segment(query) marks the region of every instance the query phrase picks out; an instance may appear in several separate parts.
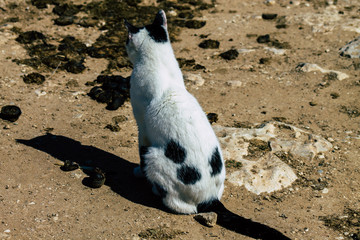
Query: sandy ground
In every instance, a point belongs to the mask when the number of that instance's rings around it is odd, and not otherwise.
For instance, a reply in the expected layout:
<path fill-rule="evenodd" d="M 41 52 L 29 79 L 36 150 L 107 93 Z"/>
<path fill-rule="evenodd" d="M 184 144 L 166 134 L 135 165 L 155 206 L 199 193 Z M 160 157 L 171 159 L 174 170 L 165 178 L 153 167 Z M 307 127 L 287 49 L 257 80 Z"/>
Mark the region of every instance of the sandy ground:
<path fill-rule="evenodd" d="M 242 216 L 275 228 L 293 239 L 360 239 L 360 186 L 359 161 L 360 133 L 359 129 L 360 93 L 359 59 L 341 57 L 338 50 L 359 35 L 360 1 L 272 1 L 268 5 L 262 0 L 251 1 L 217 0 L 215 7 L 202 11 L 198 19 L 207 21 L 201 29 L 183 29 L 173 47 L 177 57 L 194 60 L 206 69 L 182 71 L 200 75 L 206 82 L 201 86 L 188 85 L 188 89 L 199 101 L 205 111 L 219 114 L 217 125 L 234 126 L 244 123 L 254 125 L 277 118 L 330 140 L 334 147 L 320 159 L 299 162 L 295 170 L 300 179 L 289 188 L 273 193 L 257 195 L 227 182 L 222 201 L 232 211 Z M 22 114 L 16 122 L 0 121 L 0 239 L 234 239 L 251 239 L 217 226 L 209 229 L 195 221 L 192 216 L 171 214 L 165 211 L 151 192 L 147 182 L 132 177 L 132 168 L 138 164 L 137 129 L 129 100 L 116 111 L 106 110 L 106 106 L 91 99 L 87 94 L 92 87 L 84 84 L 95 80 L 107 67 L 108 59 L 87 57 L 84 64 L 86 69 L 77 75 L 60 69 L 36 70 L 26 65 L 14 63 L 14 59 L 25 59 L 29 57 L 24 45 L 15 40 L 19 35 L 13 27 L 26 31 L 35 30 L 50 36 L 50 42 L 57 42 L 69 34 L 90 46 L 103 32 L 98 26 L 85 28 L 75 24 L 64 26 L 54 25 L 53 5 L 39 10 L 28 1 L 2 0 L 0 4 L 0 106 L 15 104 L 21 108 Z M 86 183 L 87 174 L 81 169 L 65 173 L 59 168 L 65 160 L 71 160 L 85 166 L 98 166 L 106 173 L 107 181 L 100 189 L 89 188 Z M 296 68 L 301 63 L 312 63 L 326 69 L 348 74 L 341 81 L 338 76 L 318 71 L 303 72 Z M 23 76 L 36 71 L 47 77 L 41 85 L 23 83 Z M 219 49 L 203 49 L 198 46 L 205 38 L 220 41 Z M 218 54 L 236 48 L 240 53 L 235 60 L 223 60 Z M 120 131 L 115 132 L 104 127 L 114 123 L 115 116 L 121 116 Z M 121 68 L 111 73 L 125 77 L 131 74 L 131 68 Z M 272 43 L 258 43 L 257 38 L 268 33 Z M 262 13 L 277 13 L 275 20 L 262 20 Z M 274 52 L 267 48 L 278 47 L 283 47 L 284 52 Z"/>

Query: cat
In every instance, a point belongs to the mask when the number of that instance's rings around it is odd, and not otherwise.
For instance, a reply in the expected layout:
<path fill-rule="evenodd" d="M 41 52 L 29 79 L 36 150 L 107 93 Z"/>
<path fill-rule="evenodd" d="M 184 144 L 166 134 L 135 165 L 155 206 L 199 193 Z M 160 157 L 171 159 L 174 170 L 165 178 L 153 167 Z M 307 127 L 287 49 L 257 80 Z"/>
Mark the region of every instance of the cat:
<path fill-rule="evenodd" d="M 163 204 L 173 212 L 180 214 L 192 214 L 200 212 L 214 211 L 219 214 L 218 222 L 228 222 L 229 228 L 240 233 L 245 231 L 249 232 L 247 225 L 250 221 L 257 229 L 253 233 L 258 237 L 259 225 L 266 226 L 240 217 L 226 209 L 220 201 L 224 189 L 225 167 L 219 142 L 204 112 L 198 102 L 186 89 L 182 74 L 172 48 L 167 29 L 167 19 L 164 11 L 160 10 L 156 15 L 153 23 L 144 27 L 135 27 L 125 20 L 125 25 L 128 31 L 128 37 L 126 43 L 126 48 L 129 59 L 133 65 L 133 69 L 130 80 L 130 97 L 134 116 L 138 126 L 138 138 L 140 161 L 140 166 L 134 169 L 134 175 L 138 177 L 144 177 L 151 183 L 153 193 L 161 197 Z M 241 222 L 245 230 L 238 230 L 238 225 L 231 227 L 228 219 L 234 219 L 234 217 Z"/>

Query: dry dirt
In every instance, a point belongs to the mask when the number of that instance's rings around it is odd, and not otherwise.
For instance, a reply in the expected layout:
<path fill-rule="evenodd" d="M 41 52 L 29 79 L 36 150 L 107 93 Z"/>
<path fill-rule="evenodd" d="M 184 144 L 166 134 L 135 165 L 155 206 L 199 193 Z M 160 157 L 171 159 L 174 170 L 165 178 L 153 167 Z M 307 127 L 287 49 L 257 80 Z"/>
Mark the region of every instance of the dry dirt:
<path fill-rule="evenodd" d="M 192 69 L 184 65 L 183 71 L 201 75 L 205 82 L 202 86 L 188 86 L 188 90 L 197 98 L 205 111 L 219 114 L 217 124 L 225 126 L 247 126 L 277 119 L 322 136 L 331 141 L 334 147 L 323 159 L 316 158 L 311 161 L 294 160 L 292 164 L 299 178 L 291 187 L 278 192 L 256 195 L 241 187 L 236 187 L 227 182 L 222 201 L 228 209 L 242 216 L 275 228 L 293 239 L 360 239 L 360 176 L 359 172 L 360 122 L 360 83 L 359 60 L 341 57 L 338 50 L 359 35 L 360 1 L 338 1 L 267 1 L 274 4 L 265 5 L 264 0 L 217 0 L 215 6 L 195 14 L 195 19 L 206 21 L 206 25 L 197 29 L 183 28 L 173 47 L 177 58 L 192 59 L 206 69 Z M 101 22 L 88 28 L 75 24 L 64 26 L 53 25 L 58 16 L 51 11 L 55 5 L 49 4 L 47 8 L 39 9 L 26 0 L 0 0 L 0 107 L 15 104 L 21 108 L 22 114 L 16 122 L 0 121 L 0 239 L 247 239 L 251 239 L 220 227 L 206 228 L 187 215 L 175 215 L 165 211 L 144 180 L 134 179 L 131 171 L 139 162 L 137 146 L 137 129 L 129 100 L 115 111 L 106 110 L 106 106 L 91 99 L 87 94 L 92 87 L 84 84 L 93 81 L 102 73 L 128 77 L 132 68 L 122 67 L 108 68 L 108 59 L 85 56 L 85 70 L 77 74 L 66 71 L 63 67 L 52 69 L 42 67 L 35 69 L 15 60 L 29 58 L 26 45 L 15 40 L 21 32 L 34 30 L 45 34 L 48 42 L 57 45 L 68 34 L 89 46 L 108 30 L 101 29 Z M 84 166 L 98 166 L 105 172 L 107 180 L 101 188 L 88 188 L 86 170 L 62 171 L 60 167 L 66 159 Z M 323 68 L 346 73 L 348 77 L 340 81 L 335 74 L 325 74 L 318 71 L 305 73 L 295 69 L 302 62 L 317 64 Z M 46 77 L 43 84 L 26 84 L 22 77 L 36 71 Z M 197 46 L 205 39 L 217 40 L 220 44 L 218 49 L 204 49 Z M 225 60 L 218 55 L 230 49 L 236 49 L 241 53 L 234 60 Z M 262 13 L 277 13 L 275 20 L 262 20 Z M 257 37 L 270 34 L 270 43 L 257 43 Z M 264 47 L 284 48 L 285 53 L 277 55 Z M 115 129 L 106 125 L 114 125 L 115 116 L 123 116 Z M 75 4 L 85 4 L 85 1 L 76 0 Z M 147 0 L 142 6 L 155 3 Z M 227 164 L 229 173 L 234 164 Z M 135 17 L 137 12 L 129 12 Z M 119 47 L 125 42 L 118 42 Z"/>

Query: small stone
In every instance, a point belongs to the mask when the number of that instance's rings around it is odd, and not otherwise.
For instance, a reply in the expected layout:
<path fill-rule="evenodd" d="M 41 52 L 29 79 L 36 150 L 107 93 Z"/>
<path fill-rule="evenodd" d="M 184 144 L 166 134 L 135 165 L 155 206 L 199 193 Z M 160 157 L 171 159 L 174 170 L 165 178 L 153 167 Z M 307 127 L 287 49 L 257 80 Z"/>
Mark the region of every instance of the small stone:
<path fill-rule="evenodd" d="M 22 113 L 19 107 L 14 105 L 6 105 L 8 106 L 4 106 L 1 108 L 0 117 L 1 118 L 8 121 L 13 122 L 17 121 L 21 114 Z"/>
<path fill-rule="evenodd" d="M 360 58 L 360 35 L 359 37 L 353 40 L 348 43 L 343 47 L 340 50 L 340 55 L 345 57 L 352 58 Z"/>
<path fill-rule="evenodd" d="M 27 75 L 23 76 L 23 81 L 27 84 L 35 84 L 39 85 L 43 83 L 45 81 L 45 77 L 42 75 L 38 73 L 34 73 L 36 72 L 32 73 L 31 73 Z"/>
<path fill-rule="evenodd" d="M 218 49 L 220 44 L 220 42 L 216 40 L 207 39 L 207 40 L 202 41 L 199 45 L 200 48 L 209 49 Z"/>
<path fill-rule="evenodd" d="M 60 167 L 61 170 L 66 171 L 71 171 L 75 170 L 79 168 L 79 165 L 76 163 L 69 160 L 65 160 L 64 165 Z"/>
<path fill-rule="evenodd" d="M 260 64 L 262 64 L 267 65 L 271 63 L 271 58 L 260 58 L 259 63 Z"/>
<path fill-rule="evenodd" d="M 63 26 L 70 25 L 74 23 L 74 16 L 60 16 L 60 17 L 54 20 L 54 22 L 56 25 Z"/>
<path fill-rule="evenodd" d="M 270 42 L 270 35 L 268 34 L 264 35 L 262 35 L 256 38 L 258 39 L 256 41 L 259 43 L 265 43 Z"/>
<path fill-rule="evenodd" d="M 77 80 L 73 79 L 69 80 L 66 84 L 66 87 L 72 88 L 75 87 L 79 87 L 79 84 Z"/>
<path fill-rule="evenodd" d="M 220 58 L 221 57 L 226 60 L 233 60 L 237 58 L 239 54 L 239 53 L 236 49 L 232 49 L 230 50 L 229 50 L 220 54 Z"/>
<path fill-rule="evenodd" d="M 120 116 L 116 116 L 112 118 L 112 120 L 114 124 L 118 124 L 128 120 L 128 119 L 127 117 L 123 115 L 118 115 Z"/>
<path fill-rule="evenodd" d="M 316 102 L 313 101 L 309 102 L 310 107 L 311 106 L 315 106 L 318 105 Z"/>
<path fill-rule="evenodd" d="M 93 172 L 90 173 L 90 177 L 88 179 L 88 185 L 93 188 L 99 188 L 105 183 L 106 177 L 105 179 L 105 175 L 100 169 L 96 167 Z"/>
<path fill-rule="evenodd" d="M 227 81 L 226 84 L 227 86 L 234 87 L 241 87 L 242 86 L 242 82 L 241 81 L 237 81 L 236 80 L 232 81 Z"/>
<path fill-rule="evenodd" d="M 24 44 L 28 44 L 32 43 L 37 40 L 45 40 L 46 37 L 41 33 L 36 31 L 29 31 L 22 33 L 15 39 L 20 43 Z"/>
<path fill-rule="evenodd" d="M 274 0 L 266 0 L 264 3 L 269 6 L 275 5 L 276 3 L 276 1 Z"/>
<path fill-rule="evenodd" d="M 43 96 L 47 94 L 46 91 L 40 89 L 36 89 L 34 92 L 38 97 Z"/>
<path fill-rule="evenodd" d="M 108 129 L 113 132 L 120 132 L 121 129 L 120 126 L 119 126 L 115 124 L 116 125 L 109 124 L 105 126 L 105 129 Z"/>
<path fill-rule="evenodd" d="M 10 125 L 6 125 L 2 128 L 6 130 L 9 129 L 10 129 Z"/>
<path fill-rule="evenodd" d="M 324 188 L 322 191 L 323 194 L 327 194 L 329 192 L 328 188 Z"/>
<path fill-rule="evenodd" d="M 214 227 L 216 225 L 217 219 L 217 214 L 213 212 L 210 212 L 206 213 L 200 213 L 195 215 L 194 218 L 196 220 L 202 224 L 209 227 Z"/>
<path fill-rule="evenodd" d="M 276 18 L 277 16 L 277 14 L 269 13 L 263 13 L 262 16 L 263 19 L 266 20 L 272 20 Z"/>
<path fill-rule="evenodd" d="M 197 87 L 202 86 L 205 82 L 205 81 L 200 74 L 197 74 L 185 73 L 183 77 L 184 77 L 184 81 L 187 83 L 191 83 L 192 85 Z"/>
<path fill-rule="evenodd" d="M 331 99 L 336 99 L 340 97 L 340 95 L 338 93 L 334 92 L 332 93 L 330 93 L 330 96 L 333 98 Z"/>
<path fill-rule="evenodd" d="M 218 114 L 214 113 L 208 113 L 207 116 L 208 119 L 211 124 L 214 123 L 216 123 L 218 120 Z"/>

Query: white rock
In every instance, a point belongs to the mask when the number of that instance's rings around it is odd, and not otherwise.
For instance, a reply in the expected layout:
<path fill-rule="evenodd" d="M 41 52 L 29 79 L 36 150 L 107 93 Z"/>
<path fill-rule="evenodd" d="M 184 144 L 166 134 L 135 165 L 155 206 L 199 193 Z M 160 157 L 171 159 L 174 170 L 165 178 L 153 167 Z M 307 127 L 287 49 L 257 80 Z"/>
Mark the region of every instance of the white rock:
<path fill-rule="evenodd" d="M 337 71 L 333 70 L 329 70 L 321 68 L 321 67 L 316 64 L 306 63 L 300 63 L 296 68 L 297 71 L 306 72 L 320 71 L 322 73 L 336 73 L 337 75 L 337 79 L 341 81 L 349 77 L 347 74 Z"/>
<path fill-rule="evenodd" d="M 184 80 L 186 84 L 190 84 L 196 87 L 202 86 L 205 82 L 205 81 L 200 74 L 185 73 L 183 77 L 184 77 Z"/>
<path fill-rule="evenodd" d="M 273 48 L 265 47 L 264 49 L 277 55 L 281 55 L 285 54 L 286 50 L 285 49 L 281 49 Z"/>
<path fill-rule="evenodd" d="M 340 55 L 343 56 L 350 58 L 360 58 L 360 35 L 359 37 L 353 40 L 348 43 L 343 47 L 340 50 Z"/>
<path fill-rule="evenodd" d="M 236 185 L 240 186 L 244 185 L 246 189 L 256 194 L 261 194 L 259 193 L 265 192 L 269 193 L 275 191 L 280 190 L 291 185 L 297 178 L 297 177 L 293 170 L 287 165 L 278 158 L 273 154 L 269 153 L 256 161 L 242 160 L 243 165 L 240 171 L 236 171 L 232 173 L 228 177 L 228 181 Z"/>
<path fill-rule="evenodd" d="M 241 87 L 242 86 L 242 82 L 240 81 L 232 80 L 234 81 L 227 81 L 226 84 L 227 86 L 236 87 Z"/>
<path fill-rule="evenodd" d="M 37 89 L 34 91 L 35 93 L 38 97 L 43 96 L 47 94 L 44 90 L 38 89 Z"/>
<path fill-rule="evenodd" d="M 224 127 L 217 125 L 212 126 L 221 144 L 223 155 L 226 161 L 231 159 L 242 163 L 242 167 L 238 170 L 233 171 L 227 177 L 230 182 L 238 186 L 245 186 L 246 189 L 254 193 L 259 194 L 263 192 L 273 192 L 290 186 L 297 178 L 293 169 L 275 155 L 276 152 L 283 152 L 294 157 L 293 161 L 297 161 L 297 158 L 310 161 L 319 154 L 328 151 L 332 148 L 332 144 L 320 136 L 314 135 L 306 131 L 285 123 L 272 121 L 258 128 L 238 128 Z M 248 148 L 250 145 L 249 141 L 257 139 L 269 143 L 271 150 L 257 159 L 247 160 L 246 157 L 249 153 Z"/>

